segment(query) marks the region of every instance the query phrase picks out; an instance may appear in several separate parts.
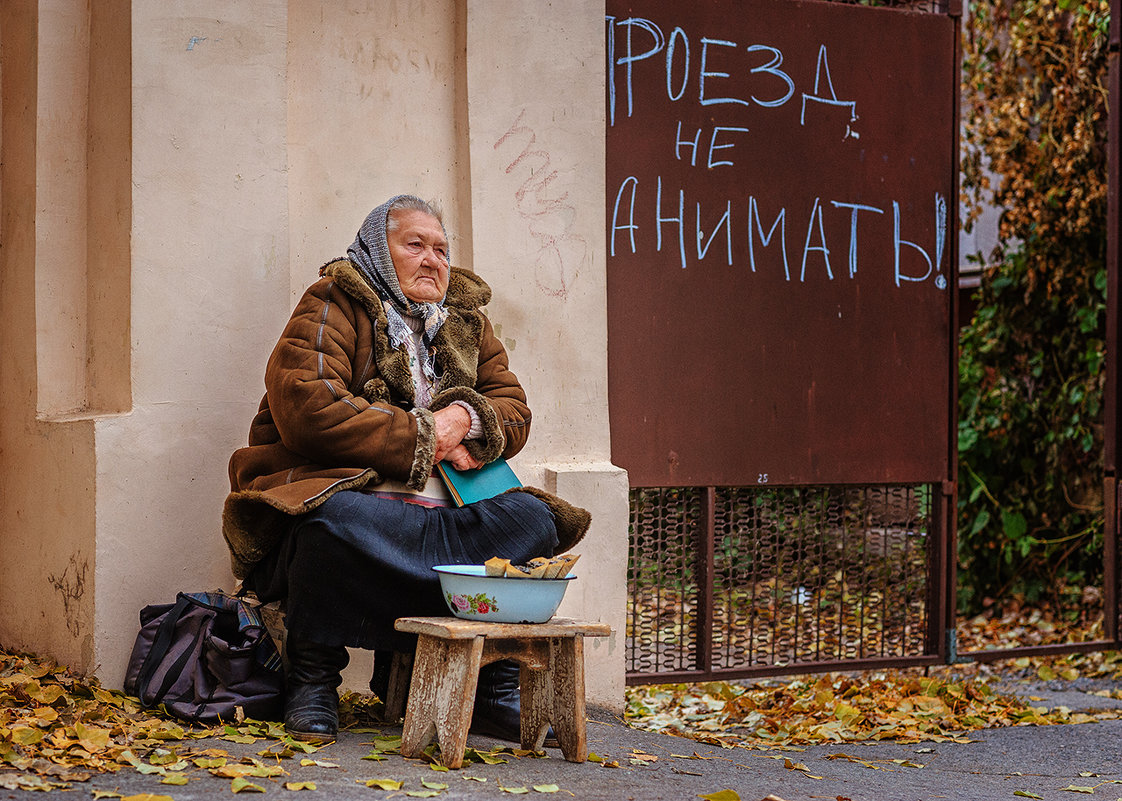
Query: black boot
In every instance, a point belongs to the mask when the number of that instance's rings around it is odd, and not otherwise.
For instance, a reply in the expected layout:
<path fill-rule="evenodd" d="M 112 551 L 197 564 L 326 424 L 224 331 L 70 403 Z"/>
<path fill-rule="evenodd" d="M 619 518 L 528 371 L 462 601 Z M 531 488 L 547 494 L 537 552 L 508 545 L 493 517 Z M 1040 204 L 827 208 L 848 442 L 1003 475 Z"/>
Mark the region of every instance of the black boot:
<path fill-rule="evenodd" d="M 512 660 L 500 660 L 482 667 L 479 673 L 470 732 L 514 742 L 520 742 L 521 721 L 520 692 L 519 688 L 520 665 Z"/>
<path fill-rule="evenodd" d="M 290 635 L 286 643 L 288 660 L 287 689 L 285 707 L 285 727 L 288 734 L 297 740 L 328 742 L 335 741 L 338 731 L 338 700 L 337 689 L 341 682 L 341 671 L 350 659 L 344 646 L 327 646 L 294 640 Z"/>

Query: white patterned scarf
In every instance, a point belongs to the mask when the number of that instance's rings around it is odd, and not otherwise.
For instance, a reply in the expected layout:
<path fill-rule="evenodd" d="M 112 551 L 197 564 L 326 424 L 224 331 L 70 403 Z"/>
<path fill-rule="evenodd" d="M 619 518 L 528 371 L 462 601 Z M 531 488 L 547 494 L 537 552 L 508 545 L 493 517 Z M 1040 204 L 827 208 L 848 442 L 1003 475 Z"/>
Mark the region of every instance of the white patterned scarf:
<path fill-rule="evenodd" d="M 396 349 L 405 346 L 412 333 L 403 317 L 408 316 L 423 321 L 422 341 L 423 347 L 418 349 L 424 375 L 435 385 L 436 379 L 428 352 L 437 333 L 447 318 L 448 313 L 443 298 L 438 303 L 410 301 L 402 293 L 388 247 L 386 223 L 391 205 L 398 200 L 415 196 L 397 195 L 371 211 L 362 224 L 354 241 L 347 251 L 350 260 L 382 300 L 387 317 L 391 345 Z"/>

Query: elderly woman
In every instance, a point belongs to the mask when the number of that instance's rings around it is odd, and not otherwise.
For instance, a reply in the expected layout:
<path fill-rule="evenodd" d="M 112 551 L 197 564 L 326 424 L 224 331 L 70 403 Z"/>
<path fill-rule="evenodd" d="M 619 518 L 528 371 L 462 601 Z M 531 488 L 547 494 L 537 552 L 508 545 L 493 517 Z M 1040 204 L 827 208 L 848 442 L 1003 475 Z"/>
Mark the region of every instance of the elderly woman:
<path fill-rule="evenodd" d="M 472 273 L 449 265 L 449 243 L 438 209 L 415 196 L 400 194 L 370 212 L 345 258 L 329 262 L 298 303 L 266 365 L 264 398 L 250 428 L 248 446 L 235 451 L 229 464 L 231 490 L 224 507 L 223 528 L 236 576 L 263 601 L 285 599 L 287 684 L 285 727 L 294 738 L 329 741 L 337 735 L 337 691 L 349 646 L 376 650 L 372 689 L 384 696 L 391 651 L 412 650 L 411 638 L 392 629 L 396 616 L 447 614 L 432 565 L 447 563 L 481 563 L 496 555 L 519 562 L 568 550 L 583 536 L 589 524 L 589 513 L 532 487 L 456 508 L 433 468 L 442 459 L 464 470 L 519 453 L 528 438 L 531 417 L 524 393 L 482 308 L 490 300 L 490 288 Z M 518 667 L 500 661 L 484 668 L 479 679 L 472 730 L 517 741 L 519 733 Z"/>

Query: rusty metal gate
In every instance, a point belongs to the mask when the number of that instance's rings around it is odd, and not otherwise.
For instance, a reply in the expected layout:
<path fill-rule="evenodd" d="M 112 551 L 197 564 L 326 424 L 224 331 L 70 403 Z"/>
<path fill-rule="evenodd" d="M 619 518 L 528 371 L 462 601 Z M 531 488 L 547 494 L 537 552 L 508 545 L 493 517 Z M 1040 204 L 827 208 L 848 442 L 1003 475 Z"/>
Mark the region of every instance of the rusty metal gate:
<path fill-rule="evenodd" d="M 629 585 L 631 606 L 628 624 L 628 673 L 635 677 L 657 676 L 662 681 L 878 666 L 933 652 L 931 639 L 941 628 L 929 617 L 928 576 L 931 564 L 931 497 L 927 486 L 880 487 L 706 488 L 636 489 L 632 494 L 632 529 Z"/>
<path fill-rule="evenodd" d="M 956 658 L 954 607 L 956 284 L 958 28 L 962 2 L 885 2 L 875 9 L 840 0 L 747 0 L 735 4 L 607 1 L 609 391 L 613 461 L 629 471 L 632 486 L 629 575 L 628 682 L 669 681 L 944 662 Z M 1116 595 L 1110 585 L 1107 633 L 1113 643 L 1117 628 Z"/>

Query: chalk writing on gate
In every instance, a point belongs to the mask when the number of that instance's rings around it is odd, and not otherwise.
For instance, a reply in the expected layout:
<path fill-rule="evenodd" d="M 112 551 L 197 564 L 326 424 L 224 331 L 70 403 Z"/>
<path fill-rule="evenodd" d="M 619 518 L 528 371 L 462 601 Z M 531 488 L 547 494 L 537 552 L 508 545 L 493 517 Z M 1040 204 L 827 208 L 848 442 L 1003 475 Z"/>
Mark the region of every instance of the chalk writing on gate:
<path fill-rule="evenodd" d="M 860 187 L 859 196 L 846 196 L 827 186 L 778 197 L 774 186 L 766 197 L 735 180 L 711 181 L 722 172 L 759 179 L 760 166 L 745 155 L 754 137 L 782 143 L 782 125 L 817 129 L 824 147 L 858 144 L 858 102 L 843 93 L 856 78 L 835 72 L 827 43 L 813 43 L 792 54 L 769 42 L 742 42 L 691 33 L 681 26 L 665 27 L 648 18 L 607 16 L 607 123 L 610 129 L 626 119 L 643 115 L 644 103 L 682 111 L 672 120 L 660 111 L 649 124 L 664 132 L 664 159 L 657 163 L 676 166 L 674 175 L 661 168 L 652 176 L 649 162 L 609 186 L 608 255 L 655 251 L 685 269 L 709 260 L 753 274 L 779 273 L 789 286 L 846 279 L 884 280 L 897 288 L 923 284 L 946 290 L 947 201 L 943 187 L 931 187 L 923 201 L 915 186 L 875 188 L 887 193 L 872 199 L 868 187 Z M 704 188 L 686 184 L 682 169 L 703 177 Z M 797 104 L 797 116 L 779 113 L 790 103 Z"/>

